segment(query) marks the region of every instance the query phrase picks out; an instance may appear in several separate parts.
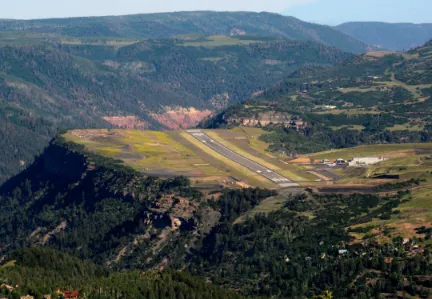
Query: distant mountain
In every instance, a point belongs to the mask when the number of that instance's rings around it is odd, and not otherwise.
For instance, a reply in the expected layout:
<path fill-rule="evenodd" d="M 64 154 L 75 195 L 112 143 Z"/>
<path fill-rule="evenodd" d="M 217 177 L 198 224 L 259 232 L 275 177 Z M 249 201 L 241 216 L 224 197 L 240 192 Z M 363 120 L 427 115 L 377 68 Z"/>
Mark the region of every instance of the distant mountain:
<path fill-rule="evenodd" d="M 35 20 L 0 20 L 0 30 L 16 30 L 44 34 L 79 37 L 126 37 L 149 38 L 164 38 L 181 35 L 195 34 L 206 35 L 257 35 L 272 36 L 292 40 L 309 40 L 340 48 L 345 51 L 354 52 L 363 52 L 367 50 L 367 45 L 331 27 L 304 22 L 295 18 L 272 13 L 234 12 L 222 12 L 201 11 L 197 12 L 183 12 L 101 17 L 78 18 Z"/>
<path fill-rule="evenodd" d="M 432 38 L 432 24 L 393 23 L 369 22 L 348 22 L 335 27 L 344 33 L 353 37 L 369 45 L 389 50 L 398 51 L 408 50 L 421 45 Z"/>

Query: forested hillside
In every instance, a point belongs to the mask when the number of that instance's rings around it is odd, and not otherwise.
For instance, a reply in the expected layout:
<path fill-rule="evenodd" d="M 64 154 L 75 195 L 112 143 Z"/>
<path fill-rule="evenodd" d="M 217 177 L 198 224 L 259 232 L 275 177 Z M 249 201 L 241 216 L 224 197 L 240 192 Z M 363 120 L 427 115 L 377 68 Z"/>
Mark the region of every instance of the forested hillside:
<path fill-rule="evenodd" d="M 166 129 L 171 122 L 178 127 L 190 127 L 213 111 L 224 108 L 230 104 L 246 99 L 256 92 L 266 89 L 303 65 L 332 65 L 352 56 L 342 51 L 312 42 L 282 41 L 265 38 L 243 39 L 229 38 L 221 39 L 209 37 L 189 40 L 154 40 L 124 45 L 96 43 L 92 41 L 84 41 L 80 44 L 50 42 L 43 44 L 6 45 L 0 48 L 0 140 L 0 182 L 27 166 L 46 145 L 59 128 L 84 128 L 118 126 L 132 128 L 145 128 Z"/>
<path fill-rule="evenodd" d="M 145 296 L 151 298 L 237 298 L 235 296 L 273 298 L 311 297 L 329 291 L 336 298 L 372 298 L 384 293 L 392 297 L 409 295 L 425 297 L 429 296 L 431 275 L 430 228 L 415 227 L 415 235 L 407 242 L 388 228 L 384 233 L 387 243 L 374 242 L 372 231 L 375 226 L 368 224 L 376 219 L 389 219 L 400 212 L 398 206 L 413 202 L 409 184 L 382 186 L 383 190 L 399 191 L 388 195 L 368 194 L 340 195 L 331 194 L 289 193 L 278 194 L 274 191 L 257 189 L 219 190 L 207 193 L 191 188 L 186 178 L 166 179 L 146 178 L 117 161 L 83 151 L 81 146 L 65 142 L 59 136 L 41 157 L 27 170 L 4 185 L 0 191 L 0 202 L 2 206 L 0 233 L 1 250 L 0 281 L 14 289 L 0 288 L 0 294 L 51 294 L 56 288 L 78 290 L 89 298 L 137 298 Z M 278 201 L 279 207 L 266 213 L 247 214 L 266 200 Z M 420 185 L 430 179 L 430 174 L 426 174 L 412 184 Z M 211 283 L 204 283 L 190 276 L 189 272 Z M 363 233 L 365 237 L 360 240 L 353 237 L 357 233 Z M 235 290 L 237 294 L 216 287 Z M 182 271 L 161 270 L 169 268 Z"/>
<path fill-rule="evenodd" d="M 348 35 L 369 45 L 388 50 L 397 51 L 405 51 L 420 46 L 432 38 L 432 24 L 393 23 L 371 22 L 349 22 L 336 26 L 337 29 Z"/>
<path fill-rule="evenodd" d="M 306 40 L 319 42 L 327 45 L 337 47 L 348 52 L 365 52 L 369 46 L 331 27 L 304 22 L 295 18 L 266 12 L 259 13 L 249 12 L 221 12 L 200 11 L 196 12 L 183 12 L 118 16 L 79 18 L 35 20 L 0 20 L 0 28 L 6 35 L 8 31 L 16 32 L 18 31 L 45 37 L 49 34 L 50 38 L 57 37 L 72 37 L 81 38 L 85 37 L 136 38 L 148 38 L 157 39 L 183 35 L 199 34 L 204 36 L 213 35 L 250 35 L 271 36 L 291 40 Z"/>
<path fill-rule="evenodd" d="M 6 245 L 0 248 L 2 254 L 11 250 L 33 245 L 48 246 L 67 252 L 84 259 L 89 259 L 102 264 L 107 264 L 114 268 L 134 267 L 145 268 L 163 263 L 163 258 L 169 258 L 174 263 L 179 261 L 192 249 L 184 245 L 195 240 L 197 234 L 207 232 L 219 221 L 220 214 L 218 209 L 207 203 L 199 191 L 190 187 L 190 181 L 186 178 L 162 179 L 146 177 L 125 166 L 119 161 L 85 152 L 82 146 L 66 142 L 59 136 L 36 161 L 32 166 L 4 184 L 0 190 L 0 201 L 2 205 L 0 236 L 1 243 Z M 247 200 L 252 202 L 244 204 L 232 213 L 236 215 L 257 204 L 262 199 L 275 193 L 271 191 L 256 189 L 227 192 L 223 196 L 226 201 Z"/>
<path fill-rule="evenodd" d="M 228 291 L 203 281 L 186 273 L 172 270 L 158 271 L 149 270 L 145 272 L 133 271 L 122 273 L 112 273 L 102 266 L 96 265 L 88 261 L 83 261 L 55 250 L 38 248 L 14 251 L 7 257 L 12 260 L 9 265 L 0 269 L 0 282 L 13 288 L 9 290 L 4 287 L 0 288 L 0 295 L 16 298 L 30 294 L 36 298 L 40 298 L 44 295 L 50 295 L 54 298 L 58 297 L 57 289 L 78 291 L 81 297 L 102 299 L 115 297 L 136 299 L 141 298 L 155 299 L 194 298 L 227 298 L 243 298 L 232 291 Z M 18 288 L 14 285 L 19 282 Z"/>
<path fill-rule="evenodd" d="M 254 98 L 233 106 L 216 116 L 207 120 L 203 125 L 210 128 L 242 125 L 263 127 L 269 132 L 260 138 L 270 144 L 269 150 L 289 155 L 294 155 L 335 148 L 349 147 L 364 144 L 419 142 L 428 142 L 432 140 L 431 98 L 432 78 L 431 73 L 432 65 L 432 48 L 430 42 L 423 46 L 402 54 L 394 54 L 382 52 L 375 52 L 356 56 L 334 67 L 327 68 L 305 67 L 291 75 L 287 79 Z"/>

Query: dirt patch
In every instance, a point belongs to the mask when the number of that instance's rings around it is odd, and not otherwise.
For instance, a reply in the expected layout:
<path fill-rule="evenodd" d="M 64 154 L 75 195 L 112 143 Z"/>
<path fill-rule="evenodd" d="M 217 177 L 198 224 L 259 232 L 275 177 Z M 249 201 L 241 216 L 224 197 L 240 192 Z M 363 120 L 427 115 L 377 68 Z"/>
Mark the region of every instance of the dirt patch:
<path fill-rule="evenodd" d="M 71 130 L 67 132 L 72 136 L 73 136 L 85 139 L 94 140 L 98 140 L 98 138 L 102 138 L 102 140 L 110 140 L 111 143 L 115 138 L 116 137 L 120 137 L 123 135 L 118 131 L 113 131 L 105 129 L 95 129 L 87 130 L 77 129 L 75 130 Z"/>
<path fill-rule="evenodd" d="M 387 158 L 407 157 L 408 157 L 416 155 L 416 152 L 413 150 L 409 150 L 411 151 L 396 152 L 390 153 L 386 153 L 385 156 Z"/>
<path fill-rule="evenodd" d="M 145 129 L 149 127 L 149 126 L 148 122 L 141 120 L 136 116 L 117 116 L 111 117 L 105 116 L 107 117 L 103 117 L 104 120 L 116 127 L 126 129 Z"/>
<path fill-rule="evenodd" d="M 405 223 L 398 223 L 393 226 L 397 231 L 401 233 L 405 236 L 421 236 L 419 235 L 418 235 L 415 229 L 421 226 L 426 226 L 424 227 L 428 228 L 432 226 L 430 225 L 425 224 L 428 222 L 424 221 L 422 225 L 404 222 Z"/>
<path fill-rule="evenodd" d="M 308 157 L 299 157 L 297 158 L 288 162 L 292 163 L 305 164 L 310 164 L 314 162 L 314 160 L 312 158 Z"/>
<path fill-rule="evenodd" d="M 243 188 L 250 188 L 250 187 L 247 183 L 239 181 L 238 181 L 235 183 L 239 186 Z"/>

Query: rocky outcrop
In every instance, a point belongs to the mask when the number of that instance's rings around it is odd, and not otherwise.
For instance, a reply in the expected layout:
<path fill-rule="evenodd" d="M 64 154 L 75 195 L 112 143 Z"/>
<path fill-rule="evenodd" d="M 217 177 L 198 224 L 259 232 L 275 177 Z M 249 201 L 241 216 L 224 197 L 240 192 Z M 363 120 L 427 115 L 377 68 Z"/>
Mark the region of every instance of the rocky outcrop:
<path fill-rule="evenodd" d="M 224 93 L 222 94 L 216 95 L 211 98 L 210 101 L 211 104 L 214 108 L 219 110 L 224 109 L 228 107 L 229 100 L 230 98 L 228 93 Z"/>
<path fill-rule="evenodd" d="M 193 107 L 186 108 L 182 107 L 166 107 L 162 113 L 151 113 L 150 116 L 155 120 L 165 127 L 169 129 L 185 129 L 194 127 L 201 121 L 213 113 L 207 109 L 203 110 L 199 110 Z"/>
<path fill-rule="evenodd" d="M 230 31 L 230 36 L 241 36 L 246 35 L 246 31 L 243 30 L 238 28 L 232 28 Z"/>
<path fill-rule="evenodd" d="M 9 228 L 20 219 L 24 228 L 11 234 L 12 229 L 0 232 L 0 258 L 21 244 L 76 249 L 78 238 L 82 244 L 78 251 L 90 252 L 88 257 L 92 258 L 91 253 L 100 252 L 99 243 L 110 244 L 103 247 L 102 258 L 98 261 L 114 267 L 118 263 L 135 263 L 139 260 L 150 258 L 152 263 L 157 264 L 169 254 L 163 249 L 178 241 L 193 245 L 198 235 L 206 234 L 219 222 L 220 214 L 215 208 L 203 204 L 198 191 L 187 188 L 188 183 L 180 179 L 164 179 L 147 177 L 113 159 L 88 152 L 80 145 L 66 141 L 62 136 L 58 136 L 38 159 L 28 169 L 9 181 L 0 188 L 0 196 L 4 199 L 2 203 L 5 209 L 12 211 L 12 206 L 19 206 L 11 217 L 5 219 L 5 228 Z M 73 136 L 83 136 L 87 130 L 73 130 Z M 8 196 L 13 191 L 17 198 Z M 114 132 L 106 131 L 107 137 Z M 22 217 L 22 215 L 32 215 L 32 217 Z M 96 224 L 88 226 L 90 222 Z"/>
<path fill-rule="evenodd" d="M 103 62 L 104 65 L 114 69 L 117 70 L 130 71 L 138 74 L 142 74 L 155 71 L 155 65 L 140 61 L 132 62 L 121 63 L 116 61 L 108 60 Z"/>
<path fill-rule="evenodd" d="M 299 117 L 290 114 L 285 112 L 269 111 L 264 112 L 259 112 L 252 116 L 248 117 L 239 117 L 233 116 L 226 119 L 227 123 L 230 124 L 240 125 L 248 127 L 264 127 L 270 125 L 282 125 L 283 127 L 290 128 L 297 130 L 301 130 L 307 127 L 309 124 Z"/>

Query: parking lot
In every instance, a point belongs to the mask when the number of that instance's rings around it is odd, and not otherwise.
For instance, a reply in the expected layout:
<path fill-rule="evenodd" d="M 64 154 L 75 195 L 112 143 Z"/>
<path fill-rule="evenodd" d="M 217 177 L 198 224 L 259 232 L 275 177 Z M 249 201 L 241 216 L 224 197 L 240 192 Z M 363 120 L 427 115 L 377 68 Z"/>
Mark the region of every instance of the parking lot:
<path fill-rule="evenodd" d="M 277 173 L 270 169 L 265 167 L 258 163 L 242 156 L 216 141 L 203 132 L 199 130 L 188 130 L 187 132 L 195 138 L 204 144 L 206 144 L 209 148 L 239 164 L 246 167 L 251 170 L 259 174 L 282 187 L 292 187 L 299 186 L 298 184 L 293 182 L 285 177 Z"/>

